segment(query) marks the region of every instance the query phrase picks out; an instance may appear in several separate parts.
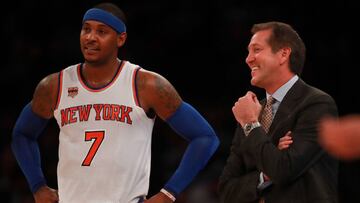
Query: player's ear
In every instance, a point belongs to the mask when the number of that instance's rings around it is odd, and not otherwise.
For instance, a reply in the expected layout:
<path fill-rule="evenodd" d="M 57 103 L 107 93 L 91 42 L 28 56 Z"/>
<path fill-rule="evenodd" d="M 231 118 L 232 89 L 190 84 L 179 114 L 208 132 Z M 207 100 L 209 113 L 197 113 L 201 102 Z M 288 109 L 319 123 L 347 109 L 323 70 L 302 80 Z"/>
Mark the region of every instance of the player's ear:
<path fill-rule="evenodd" d="M 127 37 L 127 33 L 125 32 L 121 32 L 123 33 L 118 34 L 117 40 L 117 44 L 119 48 L 123 46 L 125 42 Z"/>

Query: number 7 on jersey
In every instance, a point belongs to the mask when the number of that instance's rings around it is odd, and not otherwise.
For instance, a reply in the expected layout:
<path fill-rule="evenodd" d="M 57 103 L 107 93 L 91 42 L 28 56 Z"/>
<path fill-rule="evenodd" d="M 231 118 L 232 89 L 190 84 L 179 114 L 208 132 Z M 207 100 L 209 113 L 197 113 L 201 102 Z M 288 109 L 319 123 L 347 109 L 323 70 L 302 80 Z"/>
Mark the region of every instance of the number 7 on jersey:
<path fill-rule="evenodd" d="M 85 158 L 82 163 L 82 166 L 90 166 L 92 161 L 100 146 L 105 136 L 105 131 L 86 131 L 85 134 L 85 141 L 89 141 L 94 140 Z"/>

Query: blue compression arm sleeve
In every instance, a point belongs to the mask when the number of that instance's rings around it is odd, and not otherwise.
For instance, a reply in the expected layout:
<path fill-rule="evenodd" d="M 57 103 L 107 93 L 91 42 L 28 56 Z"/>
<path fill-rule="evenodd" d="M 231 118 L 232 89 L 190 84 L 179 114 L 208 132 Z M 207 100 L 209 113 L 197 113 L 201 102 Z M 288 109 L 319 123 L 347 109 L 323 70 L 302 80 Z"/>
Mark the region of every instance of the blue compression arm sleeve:
<path fill-rule="evenodd" d="M 167 190 L 177 195 L 180 194 L 198 173 L 204 167 L 218 147 L 219 141 L 214 131 L 208 122 L 190 105 L 185 102 L 183 102 L 177 110 L 171 117 L 167 119 L 167 123 L 171 126 L 172 129 L 187 140 L 190 142 L 183 156 L 180 164 L 176 171 L 164 187 Z"/>
<path fill-rule="evenodd" d="M 47 119 L 44 119 L 38 116 L 32 111 L 30 103 L 25 106 L 17 120 L 17 121 L 13 130 L 13 134 L 11 146 L 16 159 L 26 178 L 30 186 L 31 191 L 35 193 L 41 186 L 46 184 L 45 178 L 41 169 L 41 162 L 39 148 L 37 141 L 38 137 L 44 129 L 48 121 Z"/>

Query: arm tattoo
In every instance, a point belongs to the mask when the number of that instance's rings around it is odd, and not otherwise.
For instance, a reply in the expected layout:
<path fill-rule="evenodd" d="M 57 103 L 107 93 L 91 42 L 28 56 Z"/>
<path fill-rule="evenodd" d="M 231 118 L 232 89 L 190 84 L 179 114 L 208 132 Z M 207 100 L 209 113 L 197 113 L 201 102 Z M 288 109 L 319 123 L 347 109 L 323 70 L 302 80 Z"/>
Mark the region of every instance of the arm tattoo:
<path fill-rule="evenodd" d="M 175 112 L 177 108 L 180 104 L 181 103 L 181 99 L 174 87 L 164 78 L 160 77 L 156 77 L 155 82 L 155 86 L 157 93 L 157 94 L 165 107 L 170 111 Z"/>

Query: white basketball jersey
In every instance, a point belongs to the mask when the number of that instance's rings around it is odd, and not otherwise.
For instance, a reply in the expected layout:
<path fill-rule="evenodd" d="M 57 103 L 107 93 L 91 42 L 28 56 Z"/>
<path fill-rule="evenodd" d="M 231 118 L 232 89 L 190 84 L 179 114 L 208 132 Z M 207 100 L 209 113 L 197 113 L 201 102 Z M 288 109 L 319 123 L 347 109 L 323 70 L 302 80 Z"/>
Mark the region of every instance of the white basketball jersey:
<path fill-rule="evenodd" d="M 107 86 L 100 89 L 90 89 L 81 78 L 81 65 L 73 65 L 60 72 L 59 93 L 57 105 L 54 115 L 60 128 L 59 145 L 59 160 L 57 172 L 58 178 L 58 188 L 60 203 L 137 203 L 140 197 L 147 195 L 149 185 L 151 154 L 151 139 L 154 119 L 149 119 L 142 108 L 138 107 L 135 79 L 137 71 L 137 66 L 123 60 L 115 77 Z"/>

